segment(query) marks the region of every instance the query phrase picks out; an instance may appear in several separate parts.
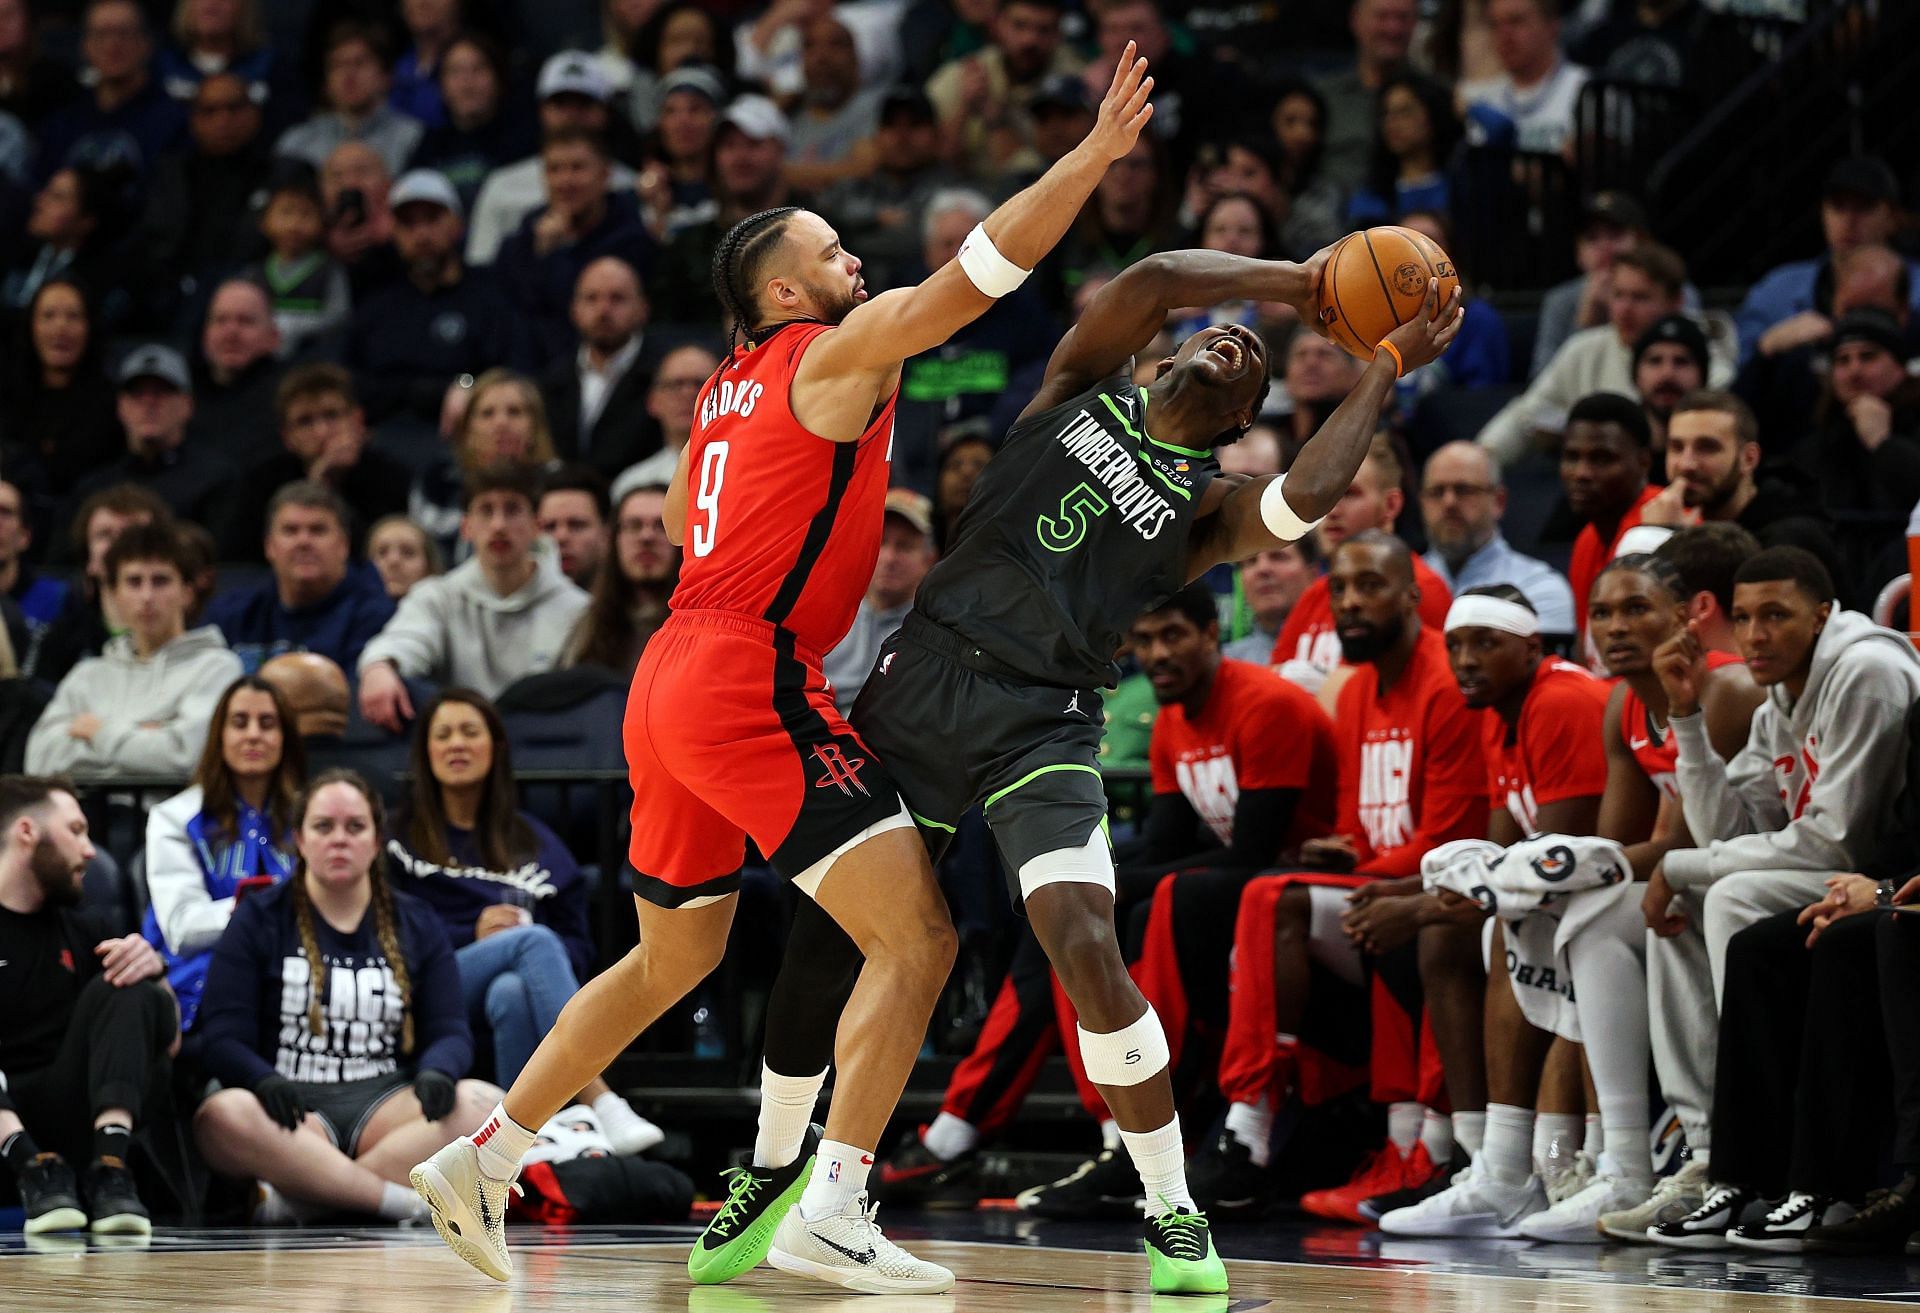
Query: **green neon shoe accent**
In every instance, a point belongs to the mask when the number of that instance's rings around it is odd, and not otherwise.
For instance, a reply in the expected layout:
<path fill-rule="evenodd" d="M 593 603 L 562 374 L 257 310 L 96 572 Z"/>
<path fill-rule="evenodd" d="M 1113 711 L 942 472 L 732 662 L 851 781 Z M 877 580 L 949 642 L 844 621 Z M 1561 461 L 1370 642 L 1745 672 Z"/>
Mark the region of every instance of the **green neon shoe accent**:
<path fill-rule="evenodd" d="M 1144 1247 L 1149 1260 L 1151 1289 L 1154 1294 L 1225 1294 L 1228 1289 L 1228 1274 L 1214 1247 L 1207 1218 L 1202 1214 L 1181 1209 L 1172 1209 L 1148 1221 Z"/>
<path fill-rule="evenodd" d="M 1039 768 L 1010 785 L 994 793 L 987 798 L 983 806 L 990 807 L 1003 798 L 1046 774 L 1063 771 L 1083 771 L 1099 777 L 1100 773 L 1097 768 L 1077 763 L 1059 763 Z"/>
<path fill-rule="evenodd" d="M 727 1282 L 753 1269 L 765 1259 L 781 1221 L 803 1194 L 812 1170 L 814 1155 L 811 1144 L 800 1160 L 800 1170 L 783 1183 L 785 1172 L 771 1173 L 744 1167 L 728 1170 L 728 1198 L 691 1249 L 687 1261 L 688 1277 L 697 1284 L 709 1285 Z M 768 1193 L 784 1183 L 783 1187 L 768 1200 Z"/>

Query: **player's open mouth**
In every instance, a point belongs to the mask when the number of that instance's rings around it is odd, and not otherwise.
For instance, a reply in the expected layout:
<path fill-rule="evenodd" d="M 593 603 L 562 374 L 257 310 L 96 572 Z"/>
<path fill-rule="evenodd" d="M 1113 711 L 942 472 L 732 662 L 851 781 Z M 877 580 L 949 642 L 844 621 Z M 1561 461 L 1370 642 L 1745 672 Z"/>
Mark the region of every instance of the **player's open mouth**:
<path fill-rule="evenodd" d="M 1236 375 L 1243 370 L 1246 362 L 1246 350 L 1239 342 L 1230 336 L 1222 336 L 1209 345 L 1206 350 L 1216 355 L 1230 372 Z"/>

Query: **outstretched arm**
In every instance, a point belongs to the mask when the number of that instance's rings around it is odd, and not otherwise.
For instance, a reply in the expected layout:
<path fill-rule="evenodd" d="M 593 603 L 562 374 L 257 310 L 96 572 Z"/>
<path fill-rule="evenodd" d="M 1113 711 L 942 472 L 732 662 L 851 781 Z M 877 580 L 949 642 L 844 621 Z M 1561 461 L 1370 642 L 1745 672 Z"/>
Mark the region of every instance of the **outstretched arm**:
<path fill-rule="evenodd" d="M 984 221 L 985 231 L 1004 259 L 1030 271 L 1061 239 L 1113 161 L 1127 155 L 1153 111 L 1148 99 L 1153 82 L 1129 41 L 1089 136 L 1034 183 L 1005 202 Z M 955 259 L 916 286 L 886 292 L 850 312 L 833 333 L 824 335 L 808 351 L 804 368 L 820 369 L 829 377 L 886 370 L 947 340 L 952 334 L 984 313 L 994 301 L 975 286 Z"/>
<path fill-rule="evenodd" d="M 1298 539 L 1300 531 L 1284 537 L 1269 521 L 1279 518 L 1262 505 L 1267 496 L 1282 500 L 1296 523 L 1310 526 L 1326 515 L 1346 493 L 1366 453 L 1397 379 L 1396 358 L 1409 370 L 1432 362 L 1451 344 L 1464 317 L 1458 289 L 1443 309 L 1437 307 L 1438 281 L 1432 279 L 1421 314 L 1384 338 L 1395 350 L 1379 350 L 1351 392 L 1304 447 L 1286 474 L 1242 481 L 1215 480 L 1228 490 L 1205 509 L 1193 532 L 1188 559 L 1188 578 L 1195 578 L 1218 563 L 1240 560 Z"/>
<path fill-rule="evenodd" d="M 1295 308 L 1304 324 L 1322 332 L 1317 310 L 1321 277 L 1330 247 L 1302 263 L 1262 260 L 1202 249 L 1162 252 L 1134 263 L 1103 286 L 1052 353 L 1041 389 L 1020 418 L 1049 409 L 1113 374 L 1153 340 L 1172 310 L 1190 305 L 1212 305 L 1231 298 L 1283 302 Z"/>

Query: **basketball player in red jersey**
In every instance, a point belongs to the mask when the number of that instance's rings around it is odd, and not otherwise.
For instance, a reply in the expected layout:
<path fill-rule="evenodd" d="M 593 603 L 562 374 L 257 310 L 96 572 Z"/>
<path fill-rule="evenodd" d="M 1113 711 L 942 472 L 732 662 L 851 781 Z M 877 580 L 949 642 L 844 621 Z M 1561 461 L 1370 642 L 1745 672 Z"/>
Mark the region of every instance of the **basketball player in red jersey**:
<path fill-rule="evenodd" d="M 837 1092 L 824 1140 L 809 1130 L 810 1100 L 780 1161 L 735 1174 L 728 1201 L 688 1261 L 695 1281 L 723 1281 L 758 1264 L 796 1201 L 806 1222 L 794 1245 L 773 1251 L 775 1265 L 865 1293 L 934 1293 L 951 1287 L 952 1273 L 901 1252 L 875 1226 L 862 1186 L 880 1135 L 906 1081 L 954 956 L 953 930 L 915 826 L 886 771 L 836 711 L 820 658 L 846 634 L 877 558 L 902 362 L 937 346 L 1013 289 L 1062 236 L 1111 163 L 1128 153 L 1152 112 L 1146 64 L 1128 43 L 1088 138 L 974 229 L 953 260 L 921 284 L 867 299 L 858 260 L 819 215 L 792 207 L 764 211 L 735 224 L 714 255 L 715 288 L 744 340 L 701 389 L 693 432 L 670 484 L 665 511 L 669 537 L 687 551 L 671 614 L 635 672 L 624 733 L 635 792 L 630 860 L 636 873 L 639 946 L 576 994 L 503 1101 L 473 1138 L 457 1140 L 412 1173 L 442 1236 L 461 1257 L 500 1281 L 512 1275 L 501 1222 L 518 1163 L 543 1123 L 722 960 L 747 838 L 842 927 L 866 961 L 836 1032 Z"/>

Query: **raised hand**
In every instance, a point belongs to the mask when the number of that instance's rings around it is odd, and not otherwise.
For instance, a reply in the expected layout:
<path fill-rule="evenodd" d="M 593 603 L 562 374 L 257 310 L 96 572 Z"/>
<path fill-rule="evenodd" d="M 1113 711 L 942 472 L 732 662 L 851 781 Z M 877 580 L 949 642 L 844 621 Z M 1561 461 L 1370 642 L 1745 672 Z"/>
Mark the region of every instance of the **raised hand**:
<path fill-rule="evenodd" d="M 1096 122 L 1082 145 L 1107 161 L 1119 160 L 1134 147 L 1140 131 L 1152 116 L 1153 108 L 1148 99 L 1154 81 L 1147 73 L 1147 60 L 1138 56 L 1136 43 L 1129 41 L 1119 61 L 1108 90 L 1100 106 Z"/>
<path fill-rule="evenodd" d="M 1652 659 L 1653 670 L 1667 696 L 1669 718 L 1695 715 L 1708 672 L 1704 649 L 1697 636 L 1695 621 L 1689 621 L 1684 629 L 1664 642 L 1656 649 Z"/>
<path fill-rule="evenodd" d="M 1403 372 L 1409 372 L 1438 358 L 1456 337 L 1464 320 L 1463 291 L 1457 286 L 1443 309 L 1438 306 L 1439 279 L 1430 279 L 1428 290 L 1419 315 L 1396 329 L 1384 339 L 1398 351 Z"/>

